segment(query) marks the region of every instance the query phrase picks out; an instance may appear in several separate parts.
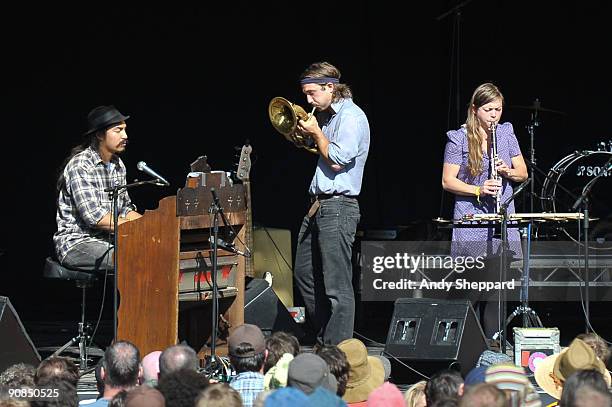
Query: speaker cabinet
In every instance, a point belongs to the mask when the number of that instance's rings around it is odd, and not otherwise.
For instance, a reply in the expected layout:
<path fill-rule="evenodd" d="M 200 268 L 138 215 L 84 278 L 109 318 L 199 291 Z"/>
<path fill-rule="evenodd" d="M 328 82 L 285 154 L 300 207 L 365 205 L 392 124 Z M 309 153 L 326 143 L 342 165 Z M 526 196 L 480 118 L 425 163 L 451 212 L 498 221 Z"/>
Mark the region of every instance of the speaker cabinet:
<path fill-rule="evenodd" d="M 0 372 L 17 363 L 24 363 L 29 364 L 35 367 L 40 363 L 41 358 L 26 332 L 15 310 L 7 297 L 0 296 Z"/>
<path fill-rule="evenodd" d="M 305 335 L 300 325 L 296 323 L 284 305 L 279 299 L 272 287 L 263 279 L 253 279 L 246 285 L 244 316 L 245 323 L 257 325 L 263 332 L 265 336 L 277 331 L 284 331 L 292 334 L 299 339 Z"/>
<path fill-rule="evenodd" d="M 255 227 L 253 231 L 254 247 L 254 257 L 255 277 L 259 278 L 263 278 L 264 273 L 269 272 L 273 275 L 273 287 L 274 291 L 285 306 L 290 307 L 294 306 L 293 287 L 292 254 L 291 230 L 265 227 Z"/>
<path fill-rule="evenodd" d="M 385 347 L 385 351 L 412 366 L 416 362 L 421 369 L 426 369 L 422 373 L 429 375 L 446 368 L 456 369 L 465 375 L 474 367 L 480 355 L 487 347 L 484 334 L 469 300 L 444 300 L 420 298 L 396 299 L 393 314 L 389 328 Z"/>

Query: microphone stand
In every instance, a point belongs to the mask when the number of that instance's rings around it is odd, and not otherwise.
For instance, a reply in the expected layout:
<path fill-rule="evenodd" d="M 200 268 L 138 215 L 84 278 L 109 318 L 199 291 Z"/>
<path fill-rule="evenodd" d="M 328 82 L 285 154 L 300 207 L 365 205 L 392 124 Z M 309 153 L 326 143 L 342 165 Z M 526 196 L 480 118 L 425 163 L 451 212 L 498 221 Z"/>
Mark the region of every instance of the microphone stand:
<path fill-rule="evenodd" d="M 582 211 L 584 215 L 583 223 L 584 249 L 585 281 L 585 308 L 586 328 L 586 332 L 590 333 L 590 322 L 589 299 L 589 243 L 588 239 L 589 221 L 589 195 L 592 188 L 598 180 L 612 168 L 612 156 L 603 166 L 604 170 L 599 172 L 594 178 L 587 183 L 583 189 L 581 196 L 577 199 L 571 209 L 576 211 L 578 207 L 582 207 Z"/>
<path fill-rule="evenodd" d="M 508 222 L 508 214 L 507 210 L 510 204 L 515 198 L 532 180 L 528 179 L 519 186 L 507 200 L 500 205 L 501 225 L 501 239 L 502 243 L 500 261 L 500 294 L 501 298 L 500 302 L 499 319 L 500 325 L 503 320 L 503 326 L 500 332 L 501 352 L 505 354 L 507 341 L 506 339 L 507 323 L 506 317 L 507 313 L 507 296 L 506 291 L 502 289 L 503 285 L 501 283 L 505 282 L 507 278 L 507 265 L 506 254 L 509 247 L 507 228 Z"/>
<path fill-rule="evenodd" d="M 143 185 L 150 184 L 161 186 L 166 185 L 157 180 L 137 181 L 132 183 L 106 188 L 103 191 L 109 193 L 111 200 L 111 204 L 113 220 L 113 263 L 114 267 L 113 292 L 113 342 L 116 342 L 118 338 L 117 335 L 118 323 L 117 319 L 118 307 L 118 238 L 118 223 L 119 215 L 118 200 L 120 192 L 135 187 Z"/>
<path fill-rule="evenodd" d="M 210 251 L 211 261 L 212 299 L 212 321 L 211 344 L 211 354 L 209 366 L 207 371 L 211 377 L 214 373 L 216 368 L 216 343 L 217 337 L 218 307 L 218 285 L 217 281 L 218 255 L 218 238 L 219 222 L 218 217 L 221 216 L 224 226 L 229 227 L 230 243 L 235 238 L 236 234 L 232 226 L 226 216 L 221 205 L 215 188 L 211 186 L 210 191 L 213 197 L 209 211 L 213 216 L 213 234 L 211 244 L 211 253 Z M 250 256 L 250 251 L 247 247 L 247 252 Z"/>
<path fill-rule="evenodd" d="M 212 320 L 211 345 L 210 372 L 214 371 L 216 364 L 216 356 L 217 324 L 218 312 L 217 305 L 217 264 L 218 236 L 219 222 L 218 218 L 220 213 L 224 217 L 215 188 L 210 189 L 213 199 L 208 212 L 213 214 L 213 236 L 211 252 L 210 253 L 211 259 L 212 299 Z"/>

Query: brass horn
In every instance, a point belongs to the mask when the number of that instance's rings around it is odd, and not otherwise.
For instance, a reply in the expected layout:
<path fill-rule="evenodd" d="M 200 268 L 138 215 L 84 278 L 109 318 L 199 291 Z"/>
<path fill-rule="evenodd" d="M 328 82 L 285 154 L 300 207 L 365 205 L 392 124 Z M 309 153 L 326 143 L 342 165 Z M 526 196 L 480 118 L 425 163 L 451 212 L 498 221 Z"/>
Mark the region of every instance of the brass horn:
<path fill-rule="evenodd" d="M 268 108 L 269 119 L 276 130 L 282 134 L 285 138 L 293 143 L 297 148 L 303 148 L 312 153 L 318 154 L 318 150 L 315 144 L 309 143 L 310 138 L 297 129 L 298 120 L 304 120 L 305 121 L 309 119 L 309 114 L 300 106 L 292 103 L 286 99 L 281 97 L 275 97 L 270 102 Z"/>

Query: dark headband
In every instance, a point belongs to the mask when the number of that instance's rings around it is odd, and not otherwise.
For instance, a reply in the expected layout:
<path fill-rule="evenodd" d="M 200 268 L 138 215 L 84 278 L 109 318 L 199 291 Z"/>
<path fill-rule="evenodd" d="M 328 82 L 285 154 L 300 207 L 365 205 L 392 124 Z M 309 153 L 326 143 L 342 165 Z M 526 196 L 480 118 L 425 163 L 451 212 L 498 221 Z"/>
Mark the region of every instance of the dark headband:
<path fill-rule="evenodd" d="M 339 83 L 339 79 L 338 78 L 328 77 L 307 77 L 300 80 L 300 84 L 302 85 L 307 84 L 311 84 L 313 83 L 318 84 L 335 83 Z"/>

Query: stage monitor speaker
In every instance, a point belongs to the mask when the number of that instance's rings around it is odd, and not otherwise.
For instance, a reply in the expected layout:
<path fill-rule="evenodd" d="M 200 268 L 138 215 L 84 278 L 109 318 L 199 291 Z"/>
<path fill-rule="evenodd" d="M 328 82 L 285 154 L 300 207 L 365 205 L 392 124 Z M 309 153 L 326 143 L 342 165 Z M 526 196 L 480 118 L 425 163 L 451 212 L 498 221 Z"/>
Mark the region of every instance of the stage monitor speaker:
<path fill-rule="evenodd" d="M 26 332 L 8 297 L 0 296 L 0 372 L 17 363 L 24 363 L 29 364 L 35 367 L 40 363 L 41 358 Z"/>
<path fill-rule="evenodd" d="M 479 357 L 487 348 L 484 334 L 469 300 L 447 300 L 420 298 L 403 298 L 395 301 L 395 307 L 389 328 L 385 347 L 385 351 L 418 370 L 425 369 L 424 374 L 431 374 L 443 369 L 448 368 L 460 371 L 464 376 L 474 367 Z"/>
<path fill-rule="evenodd" d="M 292 253 L 291 231 L 287 229 L 282 229 L 266 227 L 254 227 L 253 231 L 254 249 L 254 258 L 255 278 L 262 278 L 267 271 L 273 275 L 273 281 L 272 285 L 275 293 L 286 307 L 294 307 L 293 288 Z"/>
<path fill-rule="evenodd" d="M 246 285 L 244 316 L 245 323 L 253 324 L 259 326 L 263 331 L 265 336 L 269 336 L 272 332 L 281 331 L 291 333 L 300 339 L 304 336 L 303 329 L 295 321 L 266 280 L 262 279 L 253 279 Z"/>

